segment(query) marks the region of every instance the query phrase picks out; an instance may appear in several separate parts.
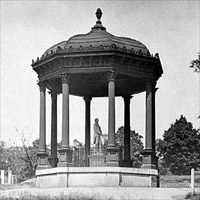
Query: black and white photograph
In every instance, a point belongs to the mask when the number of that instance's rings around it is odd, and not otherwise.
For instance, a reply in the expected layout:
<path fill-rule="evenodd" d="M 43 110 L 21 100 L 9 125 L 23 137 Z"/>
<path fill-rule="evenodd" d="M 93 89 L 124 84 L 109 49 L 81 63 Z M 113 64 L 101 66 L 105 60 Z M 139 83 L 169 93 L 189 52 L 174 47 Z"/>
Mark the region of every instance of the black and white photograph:
<path fill-rule="evenodd" d="M 5 200 L 140 200 L 200 200 L 200 0 L 194 0 L 103 0 L 99 1 L 91 0 L 0 0 L 0 136 L 0 199 Z"/>

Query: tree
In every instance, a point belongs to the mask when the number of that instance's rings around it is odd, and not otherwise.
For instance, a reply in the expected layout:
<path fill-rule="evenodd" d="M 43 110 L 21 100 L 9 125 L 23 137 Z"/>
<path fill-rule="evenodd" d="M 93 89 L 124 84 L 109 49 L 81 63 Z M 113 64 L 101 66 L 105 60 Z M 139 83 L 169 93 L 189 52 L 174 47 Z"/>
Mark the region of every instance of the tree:
<path fill-rule="evenodd" d="M 130 133 L 130 146 L 131 156 L 131 160 L 133 160 L 133 167 L 140 167 L 142 164 L 142 157 L 141 152 L 143 151 L 144 147 L 141 139 L 143 138 L 143 137 L 134 131 L 131 130 Z M 119 128 L 116 134 L 116 143 L 119 148 L 124 148 L 124 128 L 123 126 Z"/>
<path fill-rule="evenodd" d="M 191 168 L 198 169 L 200 168 L 200 135 L 197 130 L 193 128 L 192 123 L 188 122 L 187 121 L 185 117 L 181 115 L 180 119 L 175 121 L 175 123 L 171 125 L 169 129 L 165 131 L 163 137 L 165 139 L 157 141 L 157 150 L 162 161 L 162 166 L 165 168 L 169 168 L 172 173 L 176 175 L 189 174 L 190 174 L 190 172 Z"/>
<path fill-rule="evenodd" d="M 37 154 L 39 146 L 39 141 L 37 138 L 34 142 L 33 140 L 32 146 L 26 146 L 24 142 L 23 145 L 23 147 L 24 153 L 21 158 L 24 162 L 24 168 L 23 166 L 24 176 L 26 178 L 31 178 L 35 176 L 35 172 L 37 167 Z"/>
<path fill-rule="evenodd" d="M 4 142 L 0 141 L 0 169 L 9 170 L 11 170 L 13 174 L 17 175 L 19 180 L 25 180 L 31 178 L 35 175 L 35 171 L 37 166 L 37 153 L 39 144 L 39 140 L 35 140 L 32 146 L 26 146 L 24 143 L 23 146 L 14 146 L 6 147 L 6 145 Z"/>
<path fill-rule="evenodd" d="M 200 52 L 197 54 L 199 54 L 199 58 L 195 60 L 192 60 L 191 63 L 190 67 L 194 69 L 195 72 L 200 72 Z"/>
<path fill-rule="evenodd" d="M 200 52 L 198 53 L 199 55 L 198 54 L 199 58 L 195 60 L 192 60 L 191 63 L 190 67 L 194 69 L 195 72 L 200 73 Z M 200 115 L 199 114 L 198 119 L 200 119 Z M 199 129 L 199 131 L 200 131 L 200 130 Z"/>
<path fill-rule="evenodd" d="M 172 174 L 169 167 L 164 166 L 163 156 L 165 152 L 164 151 L 165 147 L 166 149 L 166 144 L 164 140 L 160 139 L 157 139 L 156 142 L 156 153 L 157 151 L 156 155 L 157 155 L 159 159 L 158 158 L 158 163 L 159 173 L 162 175 L 170 175 Z"/>
<path fill-rule="evenodd" d="M 5 161 L 6 159 L 4 157 L 5 146 L 5 142 L 4 141 L 0 141 L 0 169 L 5 169 Z"/>
<path fill-rule="evenodd" d="M 4 169 L 7 173 L 8 170 L 11 170 L 13 174 L 17 175 L 20 178 L 18 179 L 23 179 L 21 175 L 23 174 L 23 169 L 24 163 L 21 158 L 23 154 L 23 148 L 21 147 L 12 146 L 7 148 L 5 143 L 1 141 L 0 144 L 0 169 Z"/>

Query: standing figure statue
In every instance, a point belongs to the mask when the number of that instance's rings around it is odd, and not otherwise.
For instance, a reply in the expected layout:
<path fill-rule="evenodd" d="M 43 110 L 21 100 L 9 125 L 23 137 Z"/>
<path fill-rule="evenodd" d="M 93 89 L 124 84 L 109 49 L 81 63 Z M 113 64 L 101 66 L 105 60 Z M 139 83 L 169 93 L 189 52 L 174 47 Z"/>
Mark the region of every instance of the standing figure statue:
<path fill-rule="evenodd" d="M 95 119 L 94 130 L 94 142 L 93 142 L 95 146 L 95 150 L 98 152 L 102 152 L 102 138 L 101 140 L 102 133 L 101 128 L 99 124 L 99 119 L 97 118 Z"/>

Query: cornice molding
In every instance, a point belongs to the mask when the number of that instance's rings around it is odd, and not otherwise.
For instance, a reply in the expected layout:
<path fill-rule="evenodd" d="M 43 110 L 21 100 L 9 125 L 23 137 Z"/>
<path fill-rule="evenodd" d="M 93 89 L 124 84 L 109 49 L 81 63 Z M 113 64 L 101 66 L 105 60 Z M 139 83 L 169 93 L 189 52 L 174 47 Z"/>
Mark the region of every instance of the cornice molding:
<path fill-rule="evenodd" d="M 137 51 L 133 48 L 130 49 L 125 47 L 126 46 L 120 47 L 115 44 L 111 44 L 113 45 L 102 46 L 104 45 L 92 46 L 92 45 L 85 47 L 80 46 L 78 47 L 74 47 L 70 46 L 69 48 L 63 47 L 65 48 L 62 48 L 58 45 L 56 49 L 49 52 L 44 53 L 40 59 L 38 56 L 36 60 L 32 59 L 32 65 L 36 64 L 36 63 L 41 61 L 56 54 L 63 54 L 70 53 L 68 54 L 74 53 L 78 53 L 95 52 L 112 51 L 121 52 L 126 53 L 132 55 L 137 55 L 158 59 L 160 58 L 156 55 L 158 54 L 152 55 L 149 52 L 145 53 L 140 49 L 141 50 Z"/>
<path fill-rule="evenodd" d="M 141 74 L 141 77 L 149 77 L 151 78 L 152 76 L 159 77 L 159 74 L 156 73 L 157 66 L 155 63 L 149 62 L 146 60 L 138 60 L 138 59 L 125 56 L 121 55 L 113 55 L 111 56 L 107 55 L 101 56 L 103 55 L 91 56 L 86 57 L 84 56 L 76 57 L 58 58 L 49 62 L 44 64 L 37 68 L 37 72 L 40 79 L 43 79 L 43 77 L 48 77 L 57 76 L 57 74 L 65 73 L 69 73 L 68 71 L 72 71 L 70 73 L 83 73 L 83 71 L 90 73 L 96 70 L 99 72 L 99 69 L 103 69 L 100 71 L 104 71 L 106 72 L 108 68 L 111 68 L 118 71 L 122 71 L 126 72 L 132 76 L 131 74 L 137 74 L 135 75 Z"/>

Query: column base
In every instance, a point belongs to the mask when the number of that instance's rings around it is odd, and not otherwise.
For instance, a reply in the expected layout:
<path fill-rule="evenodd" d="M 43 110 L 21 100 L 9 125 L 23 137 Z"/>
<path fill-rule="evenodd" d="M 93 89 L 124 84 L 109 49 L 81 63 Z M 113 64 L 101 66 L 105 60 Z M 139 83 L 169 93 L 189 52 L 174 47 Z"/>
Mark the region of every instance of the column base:
<path fill-rule="evenodd" d="M 72 159 L 72 154 L 73 150 L 69 148 L 65 149 L 60 149 L 59 152 L 59 158 L 58 167 L 71 167 L 73 166 Z"/>
<path fill-rule="evenodd" d="M 107 148 L 106 162 L 106 166 L 117 167 L 119 166 L 119 150 L 116 148 Z"/>
<path fill-rule="evenodd" d="M 141 168 L 152 169 L 157 169 L 158 167 L 158 158 L 156 156 L 155 152 L 151 150 L 145 149 L 142 153 L 142 164 Z"/>
<path fill-rule="evenodd" d="M 53 168 L 57 167 L 58 159 L 59 158 L 51 156 L 48 158 L 49 164 L 52 168 Z"/>
<path fill-rule="evenodd" d="M 37 155 L 38 159 L 37 164 L 37 170 L 44 169 L 50 168 L 49 167 L 48 158 L 48 154 L 45 152 L 38 152 Z"/>

